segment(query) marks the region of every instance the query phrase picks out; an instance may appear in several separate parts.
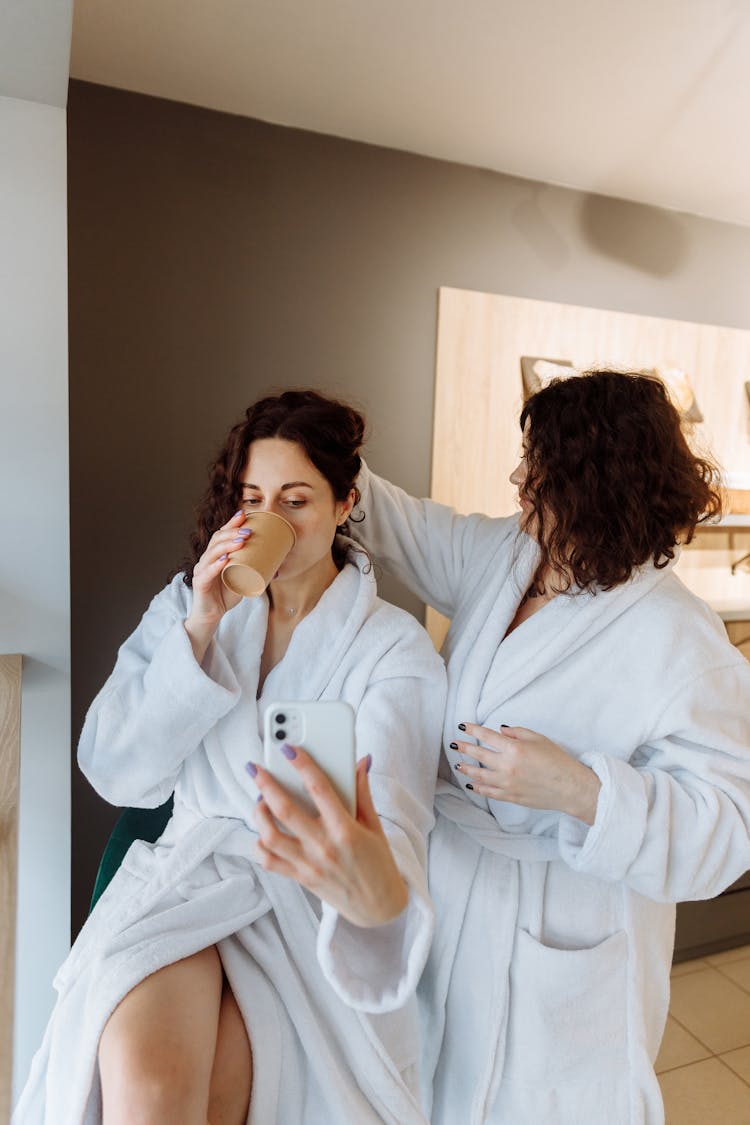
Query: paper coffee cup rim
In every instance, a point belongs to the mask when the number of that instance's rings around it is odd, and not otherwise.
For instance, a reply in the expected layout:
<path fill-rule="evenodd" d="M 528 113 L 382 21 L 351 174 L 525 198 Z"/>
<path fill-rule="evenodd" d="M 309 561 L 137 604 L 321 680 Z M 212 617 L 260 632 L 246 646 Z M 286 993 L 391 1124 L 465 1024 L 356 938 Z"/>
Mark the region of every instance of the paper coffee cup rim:
<path fill-rule="evenodd" d="M 294 543 L 296 543 L 296 533 L 292 524 L 282 516 L 277 513 L 265 510 L 259 511 L 245 511 L 245 519 L 263 517 L 261 518 L 272 517 L 284 523 L 291 532 L 293 537 Z"/>

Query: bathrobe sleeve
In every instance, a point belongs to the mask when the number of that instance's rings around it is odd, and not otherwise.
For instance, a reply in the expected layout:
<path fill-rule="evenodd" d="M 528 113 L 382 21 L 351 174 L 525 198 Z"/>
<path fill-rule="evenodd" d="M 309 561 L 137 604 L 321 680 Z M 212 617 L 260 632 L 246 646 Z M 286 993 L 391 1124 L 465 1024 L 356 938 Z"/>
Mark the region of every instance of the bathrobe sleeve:
<path fill-rule="evenodd" d="M 91 705 L 84 724 L 78 748 L 78 764 L 89 781 L 104 799 L 118 806 L 157 807 L 172 793 L 181 764 L 199 745 L 206 734 L 238 701 L 241 689 L 230 663 L 214 640 L 201 666 L 196 661 L 183 622 L 187 615 L 191 594 L 179 575 L 153 601 L 134 633 L 120 648 L 114 670 Z"/>
<path fill-rule="evenodd" d="M 665 707 L 647 744 L 640 748 L 629 762 L 598 752 L 585 753 L 581 759 L 595 771 L 602 782 L 595 822 L 589 829 L 573 818 L 563 817 L 560 828 L 561 856 L 575 869 L 612 881 L 622 881 L 637 892 L 654 900 L 674 902 L 715 897 L 750 867 L 750 664 L 739 658 L 735 663 L 706 672 L 678 692 Z"/>
<path fill-rule="evenodd" d="M 483 515 L 460 515 L 449 507 L 428 499 L 417 499 L 391 483 L 377 476 L 364 464 L 357 482 L 361 493 L 360 507 L 365 517 L 360 523 L 352 522 L 350 532 L 387 571 L 402 582 L 425 602 L 446 616 L 453 617 L 460 596 L 466 597 L 464 581 L 467 567 L 472 565 L 478 532 L 481 527 L 496 522 Z"/>
<path fill-rule="evenodd" d="M 333 989 L 348 1005 L 369 1012 L 385 1012 L 400 1008 L 414 992 L 426 960 L 433 931 L 433 911 L 427 887 L 426 866 L 426 840 L 433 823 L 433 802 L 445 699 L 445 674 L 443 664 L 422 629 L 412 622 L 411 636 L 380 661 L 357 713 L 357 756 L 373 755 L 369 777 L 373 799 L 398 867 L 409 889 L 409 902 L 400 916 L 384 926 L 368 929 L 352 925 L 324 903 L 318 939 L 318 960 Z"/>

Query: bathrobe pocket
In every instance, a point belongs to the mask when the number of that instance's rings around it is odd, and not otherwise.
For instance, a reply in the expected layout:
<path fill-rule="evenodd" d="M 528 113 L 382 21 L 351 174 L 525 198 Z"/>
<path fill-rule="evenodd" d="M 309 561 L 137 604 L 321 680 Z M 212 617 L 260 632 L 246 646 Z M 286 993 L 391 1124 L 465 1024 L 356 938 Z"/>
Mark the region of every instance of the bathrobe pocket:
<path fill-rule="evenodd" d="M 616 932 L 594 947 L 573 949 L 552 948 L 537 941 L 527 932 L 522 930 L 518 932 L 510 976 L 510 1004 L 505 1076 L 509 1082 L 545 1089 L 573 1084 L 621 1081 L 627 1070 L 627 974 L 628 939 L 624 931 Z"/>

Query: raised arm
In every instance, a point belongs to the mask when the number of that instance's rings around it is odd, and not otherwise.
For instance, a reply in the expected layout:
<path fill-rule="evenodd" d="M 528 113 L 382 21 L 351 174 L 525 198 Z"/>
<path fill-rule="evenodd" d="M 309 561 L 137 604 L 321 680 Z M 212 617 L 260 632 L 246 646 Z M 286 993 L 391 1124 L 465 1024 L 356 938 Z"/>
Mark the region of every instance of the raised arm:
<path fill-rule="evenodd" d="M 390 574 L 397 578 L 425 602 L 449 617 L 453 617 L 467 563 L 471 559 L 478 528 L 489 519 L 480 515 L 460 515 L 451 508 L 428 499 L 418 499 L 373 473 L 364 463 L 357 483 L 362 495 L 359 505 L 365 516 L 361 523 L 351 523 L 352 534 Z"/>

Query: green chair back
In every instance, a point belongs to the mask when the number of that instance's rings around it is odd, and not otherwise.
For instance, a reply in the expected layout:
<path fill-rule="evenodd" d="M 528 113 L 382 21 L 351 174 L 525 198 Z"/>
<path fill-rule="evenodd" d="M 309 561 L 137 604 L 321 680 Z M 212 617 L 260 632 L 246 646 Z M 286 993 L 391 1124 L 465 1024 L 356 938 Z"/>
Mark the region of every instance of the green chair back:
<path fill-rule="evenodd" d="M 174 797 L 170 797 L 163 805 L 153 809 L 126 808 L 120 816 L 110 836 L 100 863 L 89 908 L 90 913 L 118 869 L 127 851 L 135 840 L 143 840 L 153 843 L 161 836 L 172 814 Z"/>

